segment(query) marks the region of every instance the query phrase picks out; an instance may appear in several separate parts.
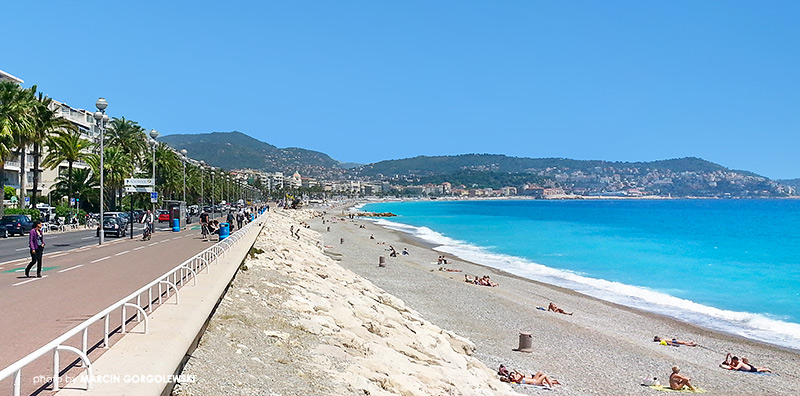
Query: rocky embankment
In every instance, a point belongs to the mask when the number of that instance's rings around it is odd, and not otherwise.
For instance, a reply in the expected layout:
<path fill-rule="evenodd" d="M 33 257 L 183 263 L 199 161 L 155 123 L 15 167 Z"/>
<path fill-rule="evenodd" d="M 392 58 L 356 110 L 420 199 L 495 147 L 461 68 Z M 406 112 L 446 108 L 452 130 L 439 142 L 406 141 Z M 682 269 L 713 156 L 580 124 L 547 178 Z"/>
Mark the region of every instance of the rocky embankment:
<path fill-rule="evenodd" d="M 210 322 L 207 330 L 183 373 L 195 376 L 197 382 L 177 385 L 174 396 L 206 395 L 515 395 L 509 386 L 499 381 L 493 371 L 472 356 L 475 346 L 468 340 L 429 322 L 399 299 L 385 292 L 367 280 L 342 267 L 326 254 L 316 232 L 302 228 L 297 239 L 288 230 L 313 216 L 314 212 L 285 210 L 270 214 L 264 230 L 255 245 L 256 254 L 246 261 Z"/>

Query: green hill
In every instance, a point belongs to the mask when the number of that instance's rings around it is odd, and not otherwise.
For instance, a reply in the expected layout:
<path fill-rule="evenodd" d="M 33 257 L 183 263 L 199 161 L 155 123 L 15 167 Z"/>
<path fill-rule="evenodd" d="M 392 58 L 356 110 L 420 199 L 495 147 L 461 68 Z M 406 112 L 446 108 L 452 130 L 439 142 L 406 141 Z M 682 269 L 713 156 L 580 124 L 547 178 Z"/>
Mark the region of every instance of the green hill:
<path fill-rule="evenodd" d="M 553 168 L 586 171 L 590 171 L 599 168 L 617 168 L 661 169 L 676 172 L 712 172 L 720 170 L 730 170 L 722 166 L 699 158 L 692 157 L 648 162 L 617 162 L 594 160 L 577 160 L 561 158 L 526 158 L 489 154 L 467 154 L 454 156 L 422 156 L 406 159 L 382 161 L 357 168 L 352 170 L 362 176 L 376 176 L 409 175 L 426 176 L 440 174 L 446 174 L 464 170 L 477 171 L 509 172 L 513 173 L 526 172 L 537 172 Z"/>
<path fill-rule="evenodd" d="M 302 173 L 312 174 L 312 168 L 338 168 L 339 162 L 320 152 L 298 148 L 279 148 L 273 145 L 260 141 L 238 131 L 232 132 L 218 132 L 199 134 L 178 134 L 163 136 L 159 140 L 178 150 L 185 149 L 189 152 L 189 156 L 194 159 L 202 160 L 211 165 L 227 169 L 253 168 L 269 172 L 280 171 L 286 172 L 298 170 Z"/>

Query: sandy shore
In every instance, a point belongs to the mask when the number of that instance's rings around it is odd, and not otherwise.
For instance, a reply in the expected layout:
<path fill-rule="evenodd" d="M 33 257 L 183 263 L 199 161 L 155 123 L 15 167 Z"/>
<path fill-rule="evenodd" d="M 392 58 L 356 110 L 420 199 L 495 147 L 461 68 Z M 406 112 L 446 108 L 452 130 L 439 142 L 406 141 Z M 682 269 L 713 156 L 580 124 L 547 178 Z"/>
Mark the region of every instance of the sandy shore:
<path fill-rule="evenodd" d="M 529 371 L 541 370 L 560 380 L 559 393 L 574 395 L 646 395 L 660 392 L 640 385 L 641 379 L 655 377 L 666 384 L 671 366 L 676 365 L 700 387 L 716 395 L 792 395 L 800 393 L 800 356 L 798 352 L 700 328 L 669 318 L 609 303 L 565 289 L 529 280 L 490 268 L 450 257 L 448 268 L 458 269 L 464 272 L 443 272 L 435 262 L 439 253 L 423 242 L 406 234 L 382 228 L 364 220 L 343 219 L 333 223 L 312 222 L 313 228 L 321 232 L 325 244 L 342 253 L 342 265 L 368 279 L 383 289 L 401 299 L 433 323 L 470 339 L 477 347 L 476 357 L 493 369 L 500 364 Z M 727 352 L 746 357 L 757 365 L 770 367 L 777 375 L 770 376 L 726 371 L 718 367 Z M 678 347 L 662 346 L 652 341 L 654 334 L 695 341 L 702 347 Z M 464 283 L 464 275 L 488 275 L 501 286 L 493 288 Z M 532 333 L 534 350 L 531 354 L 515 352 L 521 331 Z M 537 310 L 537 306 L 546 306 L 552 301 L 574 315 L 570 316 Z M 410 256 L 387 257 L 389 244 L 400 250 L 408 248 Z M 542 392 L 515 385 L 515 391 L 528 394 Z M 378 256 L 386 256 L 387 268 L 377 267 Z"/>
<path fill-rule="evenodd" d="M 365 220 L 331 219 L 330 215 L 305 220 L 312 228 L 301 228 L 299 240 L 289 237 L 289 226 L 297 227 L 309 212 L 288 210 L 272 215 L 256 246 L 265 252 L 247 261 L 248 271 L 240 271 L 184 372 L 198 376 L 197 383 L 182 385 L 175 395 L 348 395 L 352 394 L 467 395 L 537 394 L 551 391 L 498 382 L 494 374 L 499 363 L 526 372 L 544 371 L 563 383 L 554 392 L 567 395 L 652 395 L 660 392 L 640 385 L 641 379 L 656 377 L 665 384 L 672 365 L 676 365 L 700 387 L 715 395 L 797 395 L 800 384 L 799 353 L 701 329 L 672 319 L 611 304 L 564 289 L 536 282 L 451 257 L 447 267 L 464 272 L 441 272 L 435 261 L 440 252 L 408 235 L 378 227 Z M 780 375 L 769 376 L 725 371 L 717 367 L 727 352 L 746 357 L 760 366 L 768 366 Z M 654 334 L 696 341 L 703 347 L 668 347 L 651 342 Z M 492 288 L 463 283 L 464 275 L 490 275 L 500 286 Z M 521 330 L 533 334 L 533 353 L 515 352 Z M 535 306 L 546 306 L 551 300 L 574 315 L 570 316 L 537 310 Z M 388 257 L 388 245 L 411 252 L 408 256 Z M 379 256 L 386 257 L 386 268 L 378 267 Z"/>

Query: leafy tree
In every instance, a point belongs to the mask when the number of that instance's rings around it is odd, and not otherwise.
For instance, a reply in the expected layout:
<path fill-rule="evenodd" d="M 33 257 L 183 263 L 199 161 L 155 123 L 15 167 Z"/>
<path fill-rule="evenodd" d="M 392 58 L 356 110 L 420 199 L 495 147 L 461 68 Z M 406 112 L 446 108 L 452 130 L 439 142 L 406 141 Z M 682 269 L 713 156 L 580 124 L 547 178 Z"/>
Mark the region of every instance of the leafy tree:
<path fill-rule="evenodd" d="M 30 89 L 24 89 L 12 82 L 8 81 L 0 81 L 0 187 L 4 187 L 5 180 L 3 176 L 6 162 L 14 155 L 19 147 L 23 137 L 27 134 L 31 126 L 31 121 L 29 116 L 33 97 L 36 88 L 35 86 Z M 4 205 L 0 205 L 0 215 L 4 214 Z"/>
<path fill-rule="evenodd" d="M 73 164 L 78 161 L 89 161 L 95 156 L 89 150 L 93 144 L 87 140 L 83 139 L 78 131 L 73 129 L 69 131 L 59 131 L 55 136 L 51 136 L 47 141 L 48 149 L 48 153 L 41 164 L 51 169 L 58 167 L 60 163 L 66 161 L 68 164 L 68 188 L 67 195 L 68 199 L 73 197 L 71 188 L 72 184 Z"/>
<path fill-rule="evenodd" d="M 32 119 L 33 123 L 31 133 L 33 145 L 33 153 L 34 159 L 33 170 L 34 174 L 33 179 L 33 189 L 31 201 L 32 207 L 35 208 L 38 201 L 38 188 L 40 173 L 39 168 L 40 164 L 41 150 L 42 142 L 46 142 L 51 134 L 60 131 L 75 131 L 76 127 L 72 123 L 65 119 L 58 116 L 57 112 L 51 109 L 52 99 L 45 96 L 40 92 L 33 108 Z"/>
<path fill-rule="evenodd" d="M 99 186 L 99 181 L 95 174 L 91 169 L 85 168 L 78 168 L 73 170 L 72 178 L 71 179 L 66 175 L 60 175 L 56 180 L 54 187 L 55 191 L 60 196 L 74 194 L 75 198 L 79 199 L 79 208 L 86 208 L 95 209 L 99 198 L 97 190 Z"/>

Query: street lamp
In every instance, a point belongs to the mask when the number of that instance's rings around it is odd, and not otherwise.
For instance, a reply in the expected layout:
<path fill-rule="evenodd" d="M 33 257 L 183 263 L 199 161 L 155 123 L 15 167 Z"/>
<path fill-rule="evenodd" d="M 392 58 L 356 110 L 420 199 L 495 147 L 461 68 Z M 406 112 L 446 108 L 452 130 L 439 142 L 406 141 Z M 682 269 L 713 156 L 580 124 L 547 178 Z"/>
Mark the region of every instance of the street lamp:
<path fill-rule="evenodd" d="M 180 153 L 182 157 L 183 167 L 183 205 L 185 209 L 187 205 L 186 198 L 186 170 L 187 154 L 187 150 L 183 148 L 180 152 Z M 183 219 L 181 219 L 181 221 L 186 221 Z"/>
<path fill-rule="evenodd" d="M 99 137 L 100 141 L 100 217 L 99 222 L 100 226 L 99 239 L 99 244 L 102 245 L 104 241 L 104 232 L 103 228 L 104 212 L 104 133 L 105 125 L 109 118 L 105 111 L 108 105 L 107 101 L 101 97 L 96 102 L 96 108 L 99 110 L 93 114 L 97 124 L 100 133 Z"/>
<path fill-rule="evenodd" d="M 227 182 L 226 183 L 226 196 L 228 203 L 229 206 L 230 204 L 230 183 L 231 179 L 230 175 L 227 175 L 226 178 Z"/>
<path fill-rule="evenodd" d="M 159 136 L 159 132 L 152 128 L 149 134 L 151 138 L 149 141 L 150 147 L 151 145 L 153 155 L 152 164 L 152 170 L 153 186 L 154 192 L 156 185 L 156 154 L 157 142 L 155 139 Z M 155 220 L 155 210 L 156 202 L 152 202 L 152 212 L 153 220 Z M 151 224 L 151 232 L 155 231 L 154 230 L 154 224 Z"/>
<path fill-rule="evenodd" d="M 204 160 L 200 160 L 199 165 L 200 163 L 199 169 L 200 167 L 201 177 L 201 190 L 200 201 L 201 211 L 202 211 L 204 204 L 204 185 L 203 187 L 204 181 L 204 172 L 205 164 Z"/>

